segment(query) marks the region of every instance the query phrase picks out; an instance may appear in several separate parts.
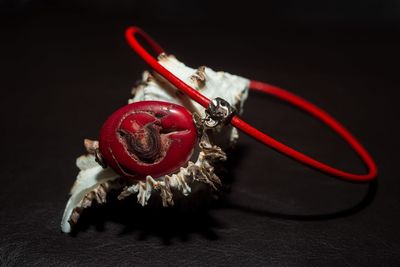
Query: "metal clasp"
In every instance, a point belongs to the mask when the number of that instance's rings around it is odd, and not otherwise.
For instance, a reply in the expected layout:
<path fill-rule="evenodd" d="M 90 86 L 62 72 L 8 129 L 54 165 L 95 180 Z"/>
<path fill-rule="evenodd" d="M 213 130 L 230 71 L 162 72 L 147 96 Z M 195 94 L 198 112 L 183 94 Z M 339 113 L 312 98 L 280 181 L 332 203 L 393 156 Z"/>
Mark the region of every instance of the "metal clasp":
<path fill-rule="evenodd" d="M 214 128 L 220 125 L 225 125 L 229 123 L 231 119 L 234 115 L 236 111 L 227 101 L 219 97 L 217 97 L 211 101 L 208 107 L 205 111 L 206 115 L 204 119 L 203 120 L 204 125 L 208 128 Z"/>

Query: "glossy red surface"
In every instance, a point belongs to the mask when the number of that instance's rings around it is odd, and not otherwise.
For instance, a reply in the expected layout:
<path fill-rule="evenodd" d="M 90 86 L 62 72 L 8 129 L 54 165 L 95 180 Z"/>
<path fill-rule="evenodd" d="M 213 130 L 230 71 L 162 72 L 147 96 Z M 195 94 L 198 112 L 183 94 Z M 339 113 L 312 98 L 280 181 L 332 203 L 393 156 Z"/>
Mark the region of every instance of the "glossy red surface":
<path fill-rule="evenodd" d="M 108 118 L 101 129 L 99 140 L 99 149 L 102 157 L 106 164 L 125 177 L 138 180 L 143 179 L 149 174 L 154 178 L 173 173 L 181 167 L 185 165 L 191 156 L 197 140 L 197 132 L 190 113 L 184 107 L 174 104 L 158 101 L 143 101 L 130 104 L 119 109 Z"/>

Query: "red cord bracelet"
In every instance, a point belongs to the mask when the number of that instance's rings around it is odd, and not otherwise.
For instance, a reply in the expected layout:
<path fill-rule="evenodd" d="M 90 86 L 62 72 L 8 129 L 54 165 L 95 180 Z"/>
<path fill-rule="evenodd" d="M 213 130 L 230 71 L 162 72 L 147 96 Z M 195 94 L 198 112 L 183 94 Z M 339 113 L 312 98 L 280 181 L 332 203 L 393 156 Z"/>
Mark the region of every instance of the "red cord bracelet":
<path fill-rule="evenodd" d="M 367 151 L 345 127 L 324 111 L 308 101 L 285 90 L 259 81 L 251 81 L 250 85 L 250 89 L 271 95 L 303 110 L 307 112 L 324 123 L 345 140 L 361 158 L 368 169 L 368 174 L 354 174 L 340 170 L 314 159 L 274 139 L 268 135 L 258 130 L 242 120 L 237 115 L 233 115 L 230 119 L 230 123 L 235 127 L 269 147 L 306 165 L 327 174 L 347 181 L 356 182 L 368 182 L 374 179 L 377 175 L 377 168 L 375 163 Z M 126 39 L 135 52 L 155 71 L 192 99 L 207 109 L 211 105 L 212 101 L 184 82 L 158 63 L 158 61 L 146 51 L 136 39 L 136 35 L 142 37 L 151 48 L 159 55 L 165 51 L 150 36 L 137 27 L 129 27 L 126 32 Z"/>

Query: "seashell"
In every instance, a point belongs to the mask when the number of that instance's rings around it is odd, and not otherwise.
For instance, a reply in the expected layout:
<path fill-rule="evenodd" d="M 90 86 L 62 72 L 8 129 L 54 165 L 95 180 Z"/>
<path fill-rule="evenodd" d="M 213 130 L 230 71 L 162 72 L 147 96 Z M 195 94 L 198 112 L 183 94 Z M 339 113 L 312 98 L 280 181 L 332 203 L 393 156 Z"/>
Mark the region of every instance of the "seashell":
<path fill-rule="evenodd" d="M 175 157 L 168 158 L 176 161 L 163 171 L 158 170 L 146 169 L 146 164 L 155 168 L 155 163 L 167 160 L 167 154 L 163 154 L 168 148 L 162 138 L 157 136 L 150 140 L 154 131 L 160 130 L 157 116 L 144 115 L 139 119 L 153 124 L 154 129 L 147 128 L 142 134 L 147 136 L 148 140 L 161 149 L 153 151 L 152 149 L 141 155 L 136 155 L 138 147 L 129 150 L 131 138 L 123 134 L 135 134 L 139 128 L 147 126 L 143 122 L 138 129 L 131 121 L 120 114 L 129 113 L 130 106 L 125 106 L 111 116 L 102 129 L 99 142 L 86 140 L 85 145 L 89 155 L 79 157 L 76 165 L 81 169 L 71 191 L 71 196 L 66 206 L 61 224 L 61 230 L 69 234 L 79 218 L 80 213 L 94 202 L 105 203 L 108 190 L 121 190 L 118 199 L 123 199 L 137 193 L 138 204 L 145 205 L 154 192 L 159 192 L 162 199 L 163 206 L 174 205 L 172 188 L 179 191 L 185 196 L 190 194 L 195 183 L 203 183 L 217 190 L 220 180 L 214 171 L 214 163 L 226 160 L 226 155 L 223 150 L 233 145 L 238 138 L 238 131 L 230 125 L 206 130 L 203 128 L 202 119 L 206 117 L 205 109 L 182 93 L 157 73 L 152 73 L 145 71 L 139 84 L 132 90 L 133 98 L 128 101 L 134 105 L 142 105 L 143 101 L 160 101 L 165 102 L 159 107 L 173 107 L 183 113 L 192 113 L 194 124 L 187 122 L 187 114 L 176 118 L 184 121 L 183 128 L 189 131 L 181 155 L 174 153 Z M 202 66 L 196 70 L 186 66 L 173 56 L 161 54 L 158 62 L 183 81 L 211 99 L 219 97 L 225 99 L 241 115 L 248 92 L 250 80 L 224 72 L 217 72 L 207 67 Z M 122 156 L 126 150 L 130 153 L 126 161 L 136 160 L 137 166 L 129 170 L 132 175 L 131 179 L 121 179 L 121 176 L 128 176 L 125 170 L 116 166 L 112 159 L 113 155 L 107 153 L 107 147 L 119 146 L 118 157 Z M 194 161 L 188 161 L 196 141 L 196 129 L 198 133 L 198 151 Z M 182 108 L 186 112 L 180 111 L 181 106 L 185 107 L 189 112 Z M 166 129 L 174 129 L 164 125 Z"/>

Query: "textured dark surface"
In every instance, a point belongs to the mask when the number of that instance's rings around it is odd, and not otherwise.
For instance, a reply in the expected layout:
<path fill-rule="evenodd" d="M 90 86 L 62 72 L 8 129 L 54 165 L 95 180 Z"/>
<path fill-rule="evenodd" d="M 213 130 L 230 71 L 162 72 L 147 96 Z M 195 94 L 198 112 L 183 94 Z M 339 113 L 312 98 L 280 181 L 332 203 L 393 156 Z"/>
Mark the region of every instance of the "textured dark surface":
<path fill-rule="evenodd" d="M 74 265 L 173 265 L 368 266 L 398 266 L 400 262 L 400 181 L 396 151 L 399 147 L 398 113 L 400 42 L 398 28 L 372 24 L 368 27 L 324 24 L 283 24 L 270 22 L 253 28 L 249 22 L 250 33 L 237 28 L 197 23 L 189 26 L 147 23 L 144 19 L 137 21 L 131 17 L 79 11 L 28 13 L 1 17 L 0 68 L 2 131 L 0 206 L 0 264 L 5 265 L 69 266 Z M 162 209 L 152 202 L 147 208 L 138 207 L 133 198 L 120 203 L 114 202 L 85 212 L 77 232 L 73 236 L 62 234 L 59 225 L 69 190 L 77 173 L 73 160 L 85 151 L 81 142 L 85 138 L 96 138 L 102 122 L 116 109 L 126 103 L 130 90 L 146 67 L 124 41 L 123 34 L 126 27 L 139 23 L 167 49 L 191 67 L 203 65 L 282 86 L 322 106 L 347 126 L 365 145 L 376 159 L 380 170 L 379 181 L 368 185 L 345 183 L 320 174 L 265 148 L 243 134 L 226 167 L 230 170 L 224 175 L 225 186 L 218 201 L 202 195 L 179 201 L 176 208 Z M 266 96 L 251 93 L 245 108 L 245 119 L 276 137 L 300 150 L 347 170 L 363 172 L 360 162 L 341 140 L 320 124 L 297 111 Z"/>

